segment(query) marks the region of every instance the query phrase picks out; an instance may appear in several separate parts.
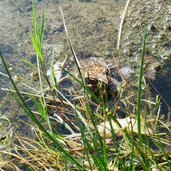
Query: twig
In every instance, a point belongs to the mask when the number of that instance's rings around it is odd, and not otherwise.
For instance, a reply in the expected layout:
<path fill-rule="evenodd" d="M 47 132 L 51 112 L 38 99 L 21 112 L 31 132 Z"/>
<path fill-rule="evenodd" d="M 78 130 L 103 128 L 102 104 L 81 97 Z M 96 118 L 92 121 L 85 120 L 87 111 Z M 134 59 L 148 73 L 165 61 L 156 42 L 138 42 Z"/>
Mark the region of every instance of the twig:
<path fill-rule="evenodd" d="M 33 93 L 25 92 L 20 91 L 21 94 L 35 97 L 41 98 L 42 96 L 41 97 L 41 92 L 37 93 L 38 94 Z M 8 92 L 16 93 L 16 90 L 5 88 L 1 88 L 0 90 L 2 90 Z M 54 98 L 51 96 L 47 94 L 46 93 L 45 99 L 52 101 L 54 101 Z M 55 98 L 55 100 L 57 103 L 61 103 L 61 100 L 57 98 Z M 69 104 L 67 102 L 63 101 L 64 104 L 69 106 Z"/>
<path fill-rule="evenodd" d="M 83 75 L 81 71 L 81 66 L 78 59 L 73 47 L 70 39 L 69 34 L 67 30 L 67 29 L 64 16 L 63 11 L 61 7 L 59 7 L 63 21 L 64 26 L 66 35 L 68 40 L 69 45 L 74 59 L 76 65 L 80 76 L 83 83 L 85 83 L 85 81 Z"/>
<path fill-rule="evenodd" d="M 126 14 L 130 1 L 131 0 L 128 0 L 122 15 L 121 16 L 121 20 L 119 28 L 118 38 L 117 45 L 117 49 L 121 48 L 120 47 L 120 42 L 122 31 L 122 29 L 124 21 Z"/>

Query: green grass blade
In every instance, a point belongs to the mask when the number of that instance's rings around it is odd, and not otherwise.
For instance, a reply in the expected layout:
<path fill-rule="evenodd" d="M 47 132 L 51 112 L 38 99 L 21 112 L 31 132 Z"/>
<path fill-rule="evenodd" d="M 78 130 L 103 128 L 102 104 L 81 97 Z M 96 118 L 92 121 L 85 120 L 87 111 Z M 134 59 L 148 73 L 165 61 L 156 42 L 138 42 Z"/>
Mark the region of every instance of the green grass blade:
<path fill-rule="evenodd" d="M 77 78 L 66 69 L 65 68 L 63 69 L 64 71 L 65 72 L 77 82 L 82 86 L 80 87 L 83 87 L 92 98 L 98 103 L 100 102 L 99 98 L 97 98 L 97 96 L 85 85 L 87 84 L 85 84 Z"/>
<path fill-rule="evenodd" d="M 144 63 L 145 49 L 146 39 L 147 35 L 145 30 L 143 41 L 142 47 L 141 58 L 140 72 L 139 77 L 138 91 L 137 98 L 137 115 L 138 123 L 137 121 L 138 127 L 138 137 L 140 144 L 141 145 L 142 145 L 142 141 L 141 128 L 141 101 L 142 87 L 143 71 L 144 67 L 143 69 Z"/>
<path fill-rule="evenodd" d="M 32 63 L 26 59 L 21 59 L 21 61 L 25 63 L 26 64 L 27 64 L 35 69 L 37 69 L 36 65 Z"/>
<path fill-rule="evenodd" d="M 15 89 L 20 101 L 22 102 L 18 103 L 21 105 L 24 110 L 33 121 L 39 128 L 48 138 L 48 139 L 52 141 L 57 148 L 57 149 L 54 150 L 58 150 L 62 152 L 70 161 L 74 162 L 74 163 L 77 167 L 81 169 L 82 167 L 78 161 L 63 148 L 55 138 L 51 135 L 49 133 L 43 126 L 39 121 L 37 118 L 28 106 L 23 98 L 15 84 L 15 82 L 13 80 L 6 63 L 1 53 L 0 51 L 0 56 L 2 60 L 4 66 L 11 82 L 14 88 Z M 49 146 L 49 148 L 53 148 L 54 149 L 53 147 Z"/>
<path fill-rule="evenodd" d="M 32 34 L 31 32 L 30 35 L 30 36 L 34 47 L 36 52 L 37 53 L 41 63 L 45 62 L 44 61 L 41 50 L 40 49 L 36 41 L 36 40 Z"/>
<path fill-rule="evenodd" d="M 39 48 L 42 48 L 43 39 L 44 31 L 44 12 L 43 10 L 41 22 L 40 33 L 39 37 L 40 39 L 40 45 L 41 47 Z"/>
<path fill-rule="evenodd" d="M 35 6 L 35 2 L 36 1 L 32 0 L 32 13 L 33 23 L 33 27 L 34 31 L 33 29 L 34 33 L 34 38 L 36 42 L 38 41 L 37 32 L 37 24 L 36 19 Z"/>
<path fill-rule="evenodd" d="M 37 24 L 36 15 L 35 8 L 35 4 L 34 0 L 32 2 L 32 10 L 33 26 L 34 30 L 32 31 L 35 33 L 30 35 L 31 37 L 32 42 L 34 46 L 35 50 L 37 53 L 39 57 L 41 63 L 45 62 L 44 61 L 42 53 L 42 44 L 43 40 L 44 28 L 44 13 L 43 11 L 41 23 L 40 31 L 38 34 Z"/>

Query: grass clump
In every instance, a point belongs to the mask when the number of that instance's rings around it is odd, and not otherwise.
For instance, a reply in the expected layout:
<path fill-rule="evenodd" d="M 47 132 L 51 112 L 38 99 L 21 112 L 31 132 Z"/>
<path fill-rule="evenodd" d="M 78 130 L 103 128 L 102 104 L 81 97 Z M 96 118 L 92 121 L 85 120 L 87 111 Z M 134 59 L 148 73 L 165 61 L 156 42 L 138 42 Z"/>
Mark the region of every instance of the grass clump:
<path fill-rule="evenodd" d="M 12 152 L 3 150 L 3 154 L 7 154 L 17 158 L 18 161 L 32 170 L 122 170 L 171 170 L 171 154 L 165 150 L 165 145 L 171 146 L 171 142 L 164 139 L 157 129 L 159 121 L 158 118 L 149 119 L 147 111 L 142 108 L 142 95 L 143 63 L 144 59 L 146 34 L 145 33 L 142 49 L 139 82 L 137 96 L 137 102 L 133 104 L 130 98 L 125 98 L 125 90 L 129 87 L 126 83 L 124 88 L 121 85 L 117 99 L 110 108 L 107 95 L 99 87 L 99 91 L 104 95 L 99 98 L 93 93 L 86 83 L 81 66 L 73 48 L 65 23 L 64 17 L 61 9 L 62 16 L 67 37 L 76 66 L 81 79 L 79 79 L 63 66 L 67 60 L 66 58 L 61 66 L 57 65 L 59 70 L 57 78 L 53 62 L 52 63 L 50 73 L 51 81 L 47 73 L 46 64 L 43 57 L 43 48 L 42 50 L 44 27 L 44 12 L 39 29 L 37 25 L 34 3 L 33 4 L 33 20 L 34 30 L 31 34 L 31 39 L 35 49 L 37 57 L 37 69 L 40 89 L 39 93 L 26 93 L 31 98 L 35 105 L 36 111 L 30 108 L 23 97 L 23 93 L 18 89 L 12 76 L 2 55 L 1 57 L 9 78 L 14 88 L 15 96 L 16 100 L 26 113 L 32 120 L 36 126 L 34 129 L 35 139 L 15 136 L 18 142 Z M 81 85 L 83 91 L 68 91 L 72 97 L 76 94 L 77 99 L 73 100 L 70 96 L 66 96 L 63 89 L 61 89 L 60 84 L 64 78 L 62 76 L 62 71 L 73 81 Z M 118 110 L 124 106 L 126 116 L 122 118 L 118 115 Z M 158 110 L 159 99 L 154 102 L 147 102 L 153 104 L 154 108 Z M 155 128 L 150 126 L 150 124 L 155 124 Z M 53 61 L 54 56 L 51 57 Z"/>

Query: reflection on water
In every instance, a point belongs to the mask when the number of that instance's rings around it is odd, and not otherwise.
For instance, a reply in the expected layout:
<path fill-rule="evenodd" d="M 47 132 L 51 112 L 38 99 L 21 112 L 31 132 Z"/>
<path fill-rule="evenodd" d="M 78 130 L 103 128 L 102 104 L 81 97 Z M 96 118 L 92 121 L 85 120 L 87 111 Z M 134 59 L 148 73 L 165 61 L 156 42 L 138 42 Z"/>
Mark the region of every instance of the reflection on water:
<path fill-rule="evenodd" d="M 164 66 L 164 68 L 159 72 L 161 73 L 158 73 L 156 78 L 152 83 L 153 87 L 152 88 L 152 93 L 154 97 L 158 94 L 161 95 L 162 99 L 161 98 L 162 105 L 161 109 L 163 114 L 168 114 L 171 120 L 171 62 L 170 60 L 166 66 Z M 168 113 L 169 111 L 169 115 Z"/>

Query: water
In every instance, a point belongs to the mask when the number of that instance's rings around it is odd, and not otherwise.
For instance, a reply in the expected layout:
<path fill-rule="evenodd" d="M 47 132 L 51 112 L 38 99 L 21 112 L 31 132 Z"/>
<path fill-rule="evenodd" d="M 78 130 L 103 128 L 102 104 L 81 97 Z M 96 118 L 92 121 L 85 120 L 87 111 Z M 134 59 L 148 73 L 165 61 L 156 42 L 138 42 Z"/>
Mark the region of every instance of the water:
<path fill-rule="evenodd" d="M 54 48 L 55 60 L 62 61 L 66 55 L 71 57 L 71 52 L 67 42 L 64 30 L 62 18 L 60 13 L 59 6 L 63 9 L 64 14 L 68 31 L 75 50 L 79 58 L 84 58 L 88 56 L 103 56 L 106 54 L 112 57 L 113 50 L 116 46 L 117 27 L 124 4 L 125 3 L 117 3 L 112 0 L 105 1 L 101 0 L 89 2 L 83 2 L 76 0 L 72 1 L 68 0 L 59 1 L 55 0 L 44 1 L 36 1 L 36 7 L 37 19 L 39 23 L 42 14 L 42 10 L 44 9 L 45 15 L 45 20 L 44 41 L 43 46 L 47 68 L 50 67 L 52 51 Z M 32 0 L 24 1 L 26 0 L 6 0 L 4 1 L 0 1 L 0 23 L 1 27 L 0 36 L 0 48 L 3 55 L 11 70 L 12 75 L 21 78 L 21 81 L 39 90 L 38 83 L 32 79 L 30 75 L 36 70 L 22 61 L 23 60 L 27 60 L 36 64 L 35 56 L 35 52 L 30 38 L 30 34 L 33 30 L 32 15 Z M 12 119 L 10 120 L 15 123 L 15 131 L 24 135 L 30 135 L 28 128 L 24 128 L 21 120 L 29 122 L 28 118 L 24 116 L 26 115 L 19 107 L 9 93 L 0 90 L 0 109 L 4 115 Z M 1 75 L 0 76 L 0 87 L 3 88 L 13 88 L 12 87 L 8 79 Z M 0 72 L 6 72 L 1 61 L 0 60 Z M 20 90 L 28 91 L 26 88 L 19 84 L 18 85 Z"/>
<path fill-rule="evenodd" d="M 55 49 L 55 60 L 62 61 L 66 56 L 71 56 L 71 52 L 66 39 L 61 15 L 59 9 L 59 5 L 63 10 L 67 27 L 72 43 L 77 55 L 80 59 L 92 56 L 98 57 L 105 56 L 112 57 L 116 50 L 117 39 L 120 17 L 124 9 L 125 2 L 110 0 L 92 0 L 87 1 L 69 0 L 51 0 L 47 1 L 39 0 L 36 3 L 37 18 L 39 22 L 43 8 L 45 11 L 45 27 L 43 48 L 44 50 L 44 55 L 48 68 L 50 65 L 52 50 Z M 30 38 L 30 32 L 33 31 L 31 11 L 32 13 L 32 0 L 0 0 L 0 25 L 1 29 L 0 34 L 0 49 L 5 58 L 6 61 L 12 69 L 12 74 L 20 76 L 24 82 L 38 89 L 38 85 L 30 76 L 34 69 L 21 61 L 24 59 L 36 63 L 35 58 L 35 53 Z M 20 134 L 31 136 L 29 128 L 24 126 L 22 120 L 29 122 L 28 118 L 24 112 L 23 112 L 12 98 L 10 94 L 0 90 L 0 109 L 3 115 L 10 117 L 11 121 L 15 123 L 15 131 Z M 168 112 L 167 108 L 171 105 L 171 91 L 170 87 L 171 83 L 171 63 L 168 63 L 166 68 L 162 69 L 162 72 L 158 73 L 156 80 L 152 82 L 158 91 L 166 101 L 167 105 L 163 102 L 162 111 L 166 116 Z M 0 76 L 0 88 L 8 88 L 10 84 L 8 80 L 4 76 Z M 5 72 L 2 62 L 0 60 L 0 72 Z M 125 24 L 127 34 L 128 33 L 132 25 L 129 25 L 129 29 Z M 154 97 L 157 93 L 152 90 Z M 120 58 L 124 57 L 121 52 Z M 139 27 L 138 23 L 134 28 Z M 130 53 L 130 49 L 128 49 L 127 53 Z M 21 85 L 19 89 L 24 89 Z M 129 55 L 125 57 L 129 59 Z M 127 68 L 125 68 L 125 72 L 127 72 Z"/>
<path fill-rule="evenodd" d="M 44 56 L 47 62 L 47 66 L 50 66 L 52 50 L 55 49 L 55 60 L 62 61 L 66 55 L 70 56 L 71 54 L 70 49 L 66 40 L 61 14 L 58 8 L 60 5 L 63 10 L 68 31 L 76 53 L 79 58 L 84 58 L 90 56 L 100 57 L 103 56 L 113 56 L 116 50 L 117 36 L 120 18 L 126 1 L 121 1 L 117 2 L 112 0 L 105 1 L 101 0 L 97 1 L 80 1 L 76 0 L 72 1 L 68 0 L 63 1 L 51 0 L 49 1 L 36 1 L 36 9 L 38 21 L 40 21 L 40 17 L 44 8 L 45 12 L 45 22 L 44 43 L 43 47 L 45 54 Z M 35 53 L 30 38 L 30 34 L 33 30 L 32 21 L 32 1 L 16 0 L 17 1 L 8 0 L 6 1 L 0 1 L 0 23 L 1 27 L 0 38 L 0 49 L 6 60 L 12 69 L 12 74 L 20 76 L 24 82 L 36 87 L 36 82 L 31 82 L 30 74 L 35 70 L 20 60 L 25 59 L 34 63 L 35 63 Z M 159 73 L 156 79 L 153 83 L 163 97 L 167 102 L 170 107 L 171 103 L 170 88 L 171 81 L 169 76 L 170 72 L 170 64 L 168 64 L 166 68 L 162 69 L 162 74 Z M 0 109 L 5 115 L 9 115 L 10 111 L 6 107 L 8 103 L 10 103 L 8 96 L 5 92 L 0 90 L 0 100 L 1 98 Z M 0 75 L 0 85 L 4 88 L 9 87 L 9 81 L 4 77 Z M 5 72 L 1 60 L 0 62 L 0 72 Z"/>
<path fill-rule="evenodd" d="M 161 104 L 162 102 L 161 109 L 161 113 L 165 115 L 166 118 L 171 119 L 171 61 L 169 61 L 160 72 L 157 73 L 157 76 L 155 80 L 151 82 L 151 91 L 154 97 L 158 94 L 161 96 Z"/>

